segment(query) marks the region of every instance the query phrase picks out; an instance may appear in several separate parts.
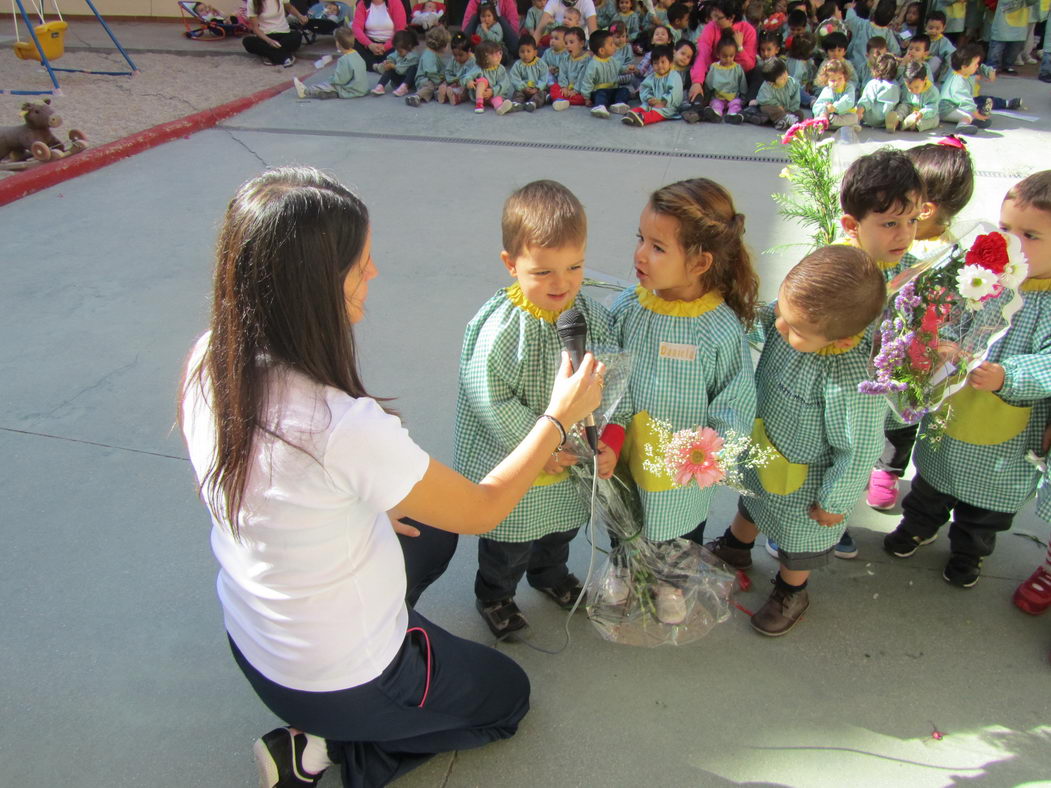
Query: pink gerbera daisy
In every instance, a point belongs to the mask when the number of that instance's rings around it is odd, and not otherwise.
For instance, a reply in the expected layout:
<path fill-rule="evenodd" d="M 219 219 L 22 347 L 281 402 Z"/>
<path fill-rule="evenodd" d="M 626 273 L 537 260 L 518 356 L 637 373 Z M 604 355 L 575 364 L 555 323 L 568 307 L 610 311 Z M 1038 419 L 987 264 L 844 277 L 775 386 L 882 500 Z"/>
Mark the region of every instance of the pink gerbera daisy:
<path fill-rule="evenodd" d="M 718 454 L 724 446 L 723 438 L 709 426 L 695 430 L 683 430 L 674 435 L 668 447 L 666 461 L 677 485 L 683 486 L 694 480 L 699 488 L 706 488 L 725 479 L 725 470 L 720 466 Z"/>

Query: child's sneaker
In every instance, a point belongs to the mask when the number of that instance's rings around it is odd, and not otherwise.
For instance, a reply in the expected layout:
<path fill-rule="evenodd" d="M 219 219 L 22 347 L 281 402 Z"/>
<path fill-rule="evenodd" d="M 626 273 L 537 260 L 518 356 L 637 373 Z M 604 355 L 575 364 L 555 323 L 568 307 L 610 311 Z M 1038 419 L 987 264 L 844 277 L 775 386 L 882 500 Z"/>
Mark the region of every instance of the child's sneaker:
<path fill-rule="evenodd" d="M 537 104 L 531 100 L 524 103 L 522 107 L 526 112 L 531 113 L 537 109 Z"/>
<path fill-rule="evenodd" d="M 859 552 L 855 542 L 849 532 L 849 530 L 845 530 L 841 538 L 834 548 L 834 557 L 842 559 L 851 559 L 856 558 Z"/>
<path fill-rule="evenodd" d="M 701 113 L 693 109 L 688 109 L 681 112 L 681 116 L 684 121 L 689 124 L 698 123 L 701 119 Z"/>
<path fill-rule="evenodd" d="M 552 102 L 552 106 L 555 111 L 562 111 L 567 109 L 570 107 L 570 103 L 568 99 L 558 99 Z"/>
<path fill-rule="evenodd" d="M 603 105 L 597 105 L 591 109 L 591 115 L 595 117 L 606 119 L 610 117 L 610 113 L 608 109 Z"/>
<path fill-rule="evenodd" d="M 1013 596 L 1013 602 L 1021 610 L 1032 615 L 1038 615 L 1044 613 L 1051 605 L 1051 575 L 1043 565 L 1036 569 L 1031 576 L 1016 589 Z"/>
<path fill-rule="evenodd" d="M 716 123 L 721 123 L 723 120 L 722 116 L 711 106 L 706 106 L 701 112 L 701 119 L 707 122 Z"/>
<path fill-rule="evenodd" d="M 306 98 L 306 86 L 300 79 L 293 77 L 293 84 L 297 95 L 300 100 Z"/>
<path fill-rule="evenodd" d="M 979 129 L 986 129 L 992 126 L 992 118 L 987 118 L 985 119 L 975 119 L 971 122 Z"/>
<path fill-rule="evenodd" d="M 517 606 L 513 597 L 488 603 L 476 598 L 476 606 L 483 619 L 494 636 L 503 639 L 513 639 L 509 636 L 528 627 L 528 622 Z"/>
<path fill-rule="evenodd" d="M 744 570 L 752 567 L 751 549 L 737 548 L 731 546 L 727 543 L 726 536 L 724 535 L 704 545 L 705 548 L 734 569 Z"/>
<path fill-rule="evenodd" d="M 408 92 L 410 86 L 404 82 L 393 90 L 393 96 L 400 97 L 405 96 Z"/>
<path fill-rule="evenodd" d="M 252 748 L 259 774 L 259 784 L 265 788 L 293 788 L 297 786 L 318 786 L 322 773 L 312 774 L 305 771 L 302 760 L 307 741 L 306 735 L 302 733 L 293 735 L 287 726 L 272 730 L 257 740 Z"/>
<path fill-rule="evenodd" d="M 742 114 L 738 113 L 729 113 L 724 116 L 725 122 L 732 125 L 741 125 L 743 122 L 743 118 Z"/>
<path fill-rule="evenodd" d="M 383 84 L 378 84 L 369 92 L 373 95 L 377 96 L 381 96 L 385 94 L 385 88 Z"/>
<path fill-rule="evenodd" d="M 480 114 L 484 113 L 484 106 L 482 105 L 476 105 L 474 111 L 476 114 Z"/>
<path fill-rule="evenodd" d="M 443 83 L 438 86 L 436 93 L 436 100 L 438 104 L 445 103 L 448 99 L 448 88 L 447 84 Z"/>
<path fill-rule="evenodd" d="M 1021 98 L 1016 97 L 1014 98 L 1010 98 L 1006 100 L 1006 108 L 1009 110 L 1014 110 L 1025 109 L 1023 104 Z"/>
<path fill-rule="evenodd" d="M 900 124 L 900 116 L 895 110 L 891 110 L 886 113 L 884 126 L 886 131 L 891 132 L 895 132 Z"/>
<path fill-rule="evenodd" d="M 971 588 L 976 584 L 980 576 L 982 559 L 958 553 L 951 553 L 948 561 L 943 572 L 943 578 L 952 585 L 963 588 Z"/>
<path fill-rule="evenodd" d="M 419 107 L 421 104 L 421 99 L 418 94 L 414 94 L 405 97 L 405 101 L 408 106 L 415 107 Z"/>
<path fill-rule="evenodd" d="M 632 110 L 628 104 L 621 102 L 617 102 L 609 107 L 609 111 L 614 114 L 625 115 Z"/>
<path fill-rule="evenodd" d="M 761 634 L 773 637 L 784 635 L 792 629 L 810 605 L 807 589 L 792 590 L 779 583 L 774 579 L 774 589 L 766 602 L 751 618 L 752 627 Z"/>
<path fill-rule="evenodd" d="M 635 127 L 643 127 L 645 123 L 641 115 L 635 112 L 629 112 L 622 120 L 622 124 Z"/>
<path fill-rule="evenodd" d="M 295 56 L 290 56 L 281 64 L 285 68 L 289 68 L 295 64 L 296 60 Z"/>
<path fill-rule="evenodd" d="M 495 110 L 497 115 L 504 115 L 514 111 L 515 105 L 511 100 L 503 100 Z"/>
<path fill-rule="evenodd" d="M 681 624 L 685 621 L 687 610 L 685 599 L 682 590 L 665 583 L 657 583 L 654 588 L 654 599 L 656 618 L 663 623 L 674 626 Z"/>
<path fill-rule="evenodd" d="M 779 547 L 777 543 L 771 539 L 767 538 L 765 548 L 767 553 L 776 559 L 779 559 Z"/>
<path fill-rule="evenodd" d="M 564 610 L 571 610 L 583 592 L 583 588 L 579 579 L 571 573 L 551 587 L 533 587 L 538 591 L 552 599 Z"/>
<path fill-rule="evenodd" d="M 895 506 L 898 496 L 898 476 L 888 471 L 876 469 L 871 472 L 868 487 L 866 501 L 870 507 L 880 510 L 889 510 Z"/>
<path fill-rule="evenodd" d="M 993 110 L 993 102 L 992 98 L 985 98 L 982 103 L 980 109 L 982 114 L 986 115 L 990 114 Z"/>
<path fill-rule="evenodd" d="M 887 552 L 896 557 L 905 558 L 912 556 L 920 546 L 925 546 L 935 541 L 937 533 L 925 539 L 910 533 L 900 524 L 895 530 L 887 534 L 884 539 L 884 547 Z"/>
<path fill-rule="evenodd" d="M 978 131 L 978 127 L 972 123 L 969 123 L 965 121 L 960 121 L 953 132 L 958 135 L 962 135 L 971 136 L 976 135 Z"/>
<path fill-rule="evenodd" d="M 759 126 L 765 125 L 766 121 L 766 116 L 760 112 L 753 111 L 749 111 L 744 114 L 744 120 L 751 124 Z M 775 123 L 774 122 L 774 127 L 779 130 L 788 127 L 783 127 L 784 118 L 783 118 Z"/>

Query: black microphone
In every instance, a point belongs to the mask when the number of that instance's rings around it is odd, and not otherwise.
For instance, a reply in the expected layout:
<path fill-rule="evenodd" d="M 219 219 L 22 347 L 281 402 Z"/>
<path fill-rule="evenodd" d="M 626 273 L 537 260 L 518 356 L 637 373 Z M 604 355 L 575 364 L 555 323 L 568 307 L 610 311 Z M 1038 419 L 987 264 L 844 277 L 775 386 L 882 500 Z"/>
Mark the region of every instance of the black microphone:
<path fill-rule="evenodd" d="M 574 371 L 580 368 L 586 351 L 586 344 L 588 328 L 584 315 L 577 308 L 570 308 L 560 315 L 556 323 L 556 330 L 566 351 L 568 352 Z M 593 415 L 589 413 L 584 422 L 587 442 L 596 455 L 598 451 L 598 434 Z"/>

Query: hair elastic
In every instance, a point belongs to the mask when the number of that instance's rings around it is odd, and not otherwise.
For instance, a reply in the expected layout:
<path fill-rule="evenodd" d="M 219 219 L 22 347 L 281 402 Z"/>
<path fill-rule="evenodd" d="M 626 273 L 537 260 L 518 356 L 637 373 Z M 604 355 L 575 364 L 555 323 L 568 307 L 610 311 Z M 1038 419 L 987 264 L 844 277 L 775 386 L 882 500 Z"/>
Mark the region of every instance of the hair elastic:
<path fill-rule="evenodd" d="M 954 147 L 962 150 L 966 150 L 966 141 L 955 135 L 949 135 L 938 141 L 937 144 L 949 147 Z"/>

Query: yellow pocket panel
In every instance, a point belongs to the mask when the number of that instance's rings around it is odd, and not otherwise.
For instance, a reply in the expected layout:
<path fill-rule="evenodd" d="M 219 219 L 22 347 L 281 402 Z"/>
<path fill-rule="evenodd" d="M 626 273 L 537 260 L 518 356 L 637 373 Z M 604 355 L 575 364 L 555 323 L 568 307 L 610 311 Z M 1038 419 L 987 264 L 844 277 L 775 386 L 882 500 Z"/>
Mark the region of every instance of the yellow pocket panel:
<path fill-rule="evenodd" d="M 765 490 L 773 494 L 782 495 L 788 495 L 798 490 L 806 480 L 808 473 L 808 465 L 791 462 L 785 458 L 769 439 L 762 419 L 757 418 L 754 423 L 751 439 L 757 447 L 773 450 L 774 456 L 766 465 L 756 469 L 759 480 Z"/>
<path fill-rule="evenodd" d="M 657 453 L 662 437 L 667 437 L 663 428 L 649 416 L 648 412 L 643 411 L 636 414 L 632 419 L 626 432 L 624 452 L 627 456 L 631 475 L 637 485 L 648 492 L 662 492 L 677 488 L 672 479 L 668 474 L 657 474 L 646 469 L 645 463 L 653 463 L 661 460 Z M 653 456 L 647 455 L 647 446 L 649 446 Z"/>
<path fill-rule="evenodd" d="M 952 409 L 945 434 L 959 441 L 975 445 L 995 445 L 1009 441 L 1022 432 L 1028 424 L 1032 408 L 1009 405 L 992 392 L 978 390 L 968 385 L 948 399 Z"/>

